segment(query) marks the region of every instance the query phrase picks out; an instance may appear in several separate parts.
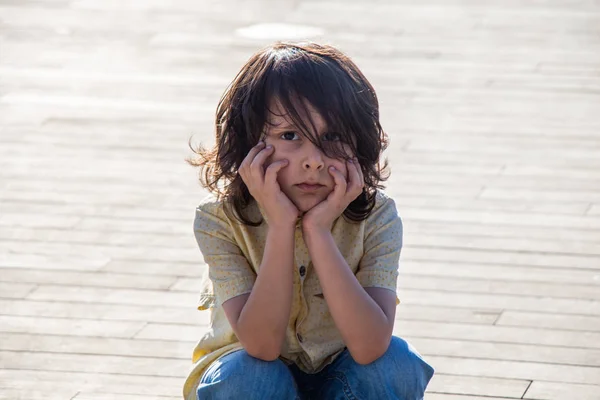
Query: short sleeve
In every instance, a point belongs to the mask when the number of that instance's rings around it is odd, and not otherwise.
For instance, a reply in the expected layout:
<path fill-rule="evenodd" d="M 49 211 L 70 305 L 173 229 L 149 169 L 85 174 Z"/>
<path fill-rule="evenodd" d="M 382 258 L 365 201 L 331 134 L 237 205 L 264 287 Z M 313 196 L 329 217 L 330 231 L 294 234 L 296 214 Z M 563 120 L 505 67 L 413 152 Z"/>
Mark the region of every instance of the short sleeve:
<path fill-rule="evenodd" d="M 201 205 L 197 208 L 194 223 L 194 231 L 196 240 L 208 267 L 208 276 L 210 282 L 201 295 L 201 305 L 200 309 L 206 308 L 202 304 L 215 303 L 219 306 L 226 301 L 239 295 L 251 292 L 256 276 L 248 261 L 233 238 L 231 225 L 224 213 L 220 203 L 207 203 Z M 214 300 L 209 299 L 214 295 Z"/>
<path fill-rule="evenodd" d="M 389 289 L 396 292 L 400 251 L 401 253 L 403 231 L 402 222 L 397 212 L 394 200 L 378 193 L 380 205 L 376 206 L 367 220 L 365 228 L 364 252 L 359 264 L 356 276 L 362 287 L 376 287 Z M 397 298 L 396 304 L 400 303 Z"/>

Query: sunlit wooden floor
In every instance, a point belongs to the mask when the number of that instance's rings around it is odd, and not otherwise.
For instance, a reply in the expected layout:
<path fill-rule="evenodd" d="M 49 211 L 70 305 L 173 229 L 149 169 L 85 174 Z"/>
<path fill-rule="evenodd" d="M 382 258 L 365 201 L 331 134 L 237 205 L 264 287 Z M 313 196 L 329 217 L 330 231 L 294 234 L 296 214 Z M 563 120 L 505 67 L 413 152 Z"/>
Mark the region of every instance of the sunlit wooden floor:
<path fill-rule="evenodd" d="M 242 37 L 243 29 L 262 22 L 308 25 L 324 32 L 314 39 L 334 44 L 352 56 L 379 92 L 383 124 L 392 139 L 387 153 L 393 172 L 386 191 L 395 198 L 406 228 L 399 283 L 401 299 L 395 333 L 411 341 L 436 369 L 426 400 L 536 399 L 541 400 L 600 399 L 600 3 L 596 1 L 449 0 L 347 1 L 180 1 L 0 0 L 0 399 L 162 400 L 179 398 L 194 344 L 206 328 L 208 315 L 195 309 L 203 263 L 192 232 L 195 205 L 205 196 L 185 158 L 190 155 L 187 139 L 212 143 L 213 115 L 219 96 L 250 54 L 274 40 Z"/>

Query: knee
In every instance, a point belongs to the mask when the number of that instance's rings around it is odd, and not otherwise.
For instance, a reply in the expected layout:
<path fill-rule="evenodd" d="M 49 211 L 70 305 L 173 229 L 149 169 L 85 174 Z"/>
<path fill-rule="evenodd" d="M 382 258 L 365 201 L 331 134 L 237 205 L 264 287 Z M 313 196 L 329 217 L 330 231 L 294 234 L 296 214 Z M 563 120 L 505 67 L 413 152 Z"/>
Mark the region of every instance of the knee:
<path fill-rule="evenodd" d="M 427 386 L 434 373 L 433 369 L 410 344 L 398 337 L 393 336 L 386 352 L 379 358 L 370 364 L 362 365 L 353 361 L 343 363 L 339 370 L 334 372 L 334 377 L 338 379 L 345 390 L 353 394 L 354 398 L 422 400 Z"/>
<path fill-rule="evenodd" d="M 197 390 L 198 400 L 211 399 L 222 399 L 243 398 L 247 400 L 260 399 L 287 399 L 295 397 L 296 385 L 292 375 L 288 368 L 281 360 L 265 361 L 252 357 L 244 349 L 229 354 L 217 360 L 210 365 L 203 375 Z"/>
<path fill-rule="evenodd" d="M 387 352 L 380 359 L 389 369 L 390 373 L 394 373 L 394 380 L 400 380 L 404 381 L 402 385 L 405 389 L 410 389 L 415 393 L 415 397 L 406 397 L 421 399 L 428 384 L 434 373 L 433 367 L 428 364 L 413 346 L 401 338 L 394 336 L 393 335 Z"/>

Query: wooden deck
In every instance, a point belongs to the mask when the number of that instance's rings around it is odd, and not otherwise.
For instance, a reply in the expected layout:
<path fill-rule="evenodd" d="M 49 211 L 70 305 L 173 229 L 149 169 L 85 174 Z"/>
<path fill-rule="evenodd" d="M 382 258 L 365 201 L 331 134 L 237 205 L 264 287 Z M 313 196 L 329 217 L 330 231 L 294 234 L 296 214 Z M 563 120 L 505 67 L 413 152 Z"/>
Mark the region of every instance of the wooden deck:
<path fill-rule="evenodd" d="M 592 0 L 510 0 L 282 1 L 0 0 L 0 399 L 121 400 L 178 399 L 195 341 L 206 327 L 207 314 L 195 311 L 199 278 L 204 267 L 192 233 L 193 208 L 205 194 L 196 181 L 196 171 L 185 164 L 188 137 L 211 143 L 213 111 L 225 86 L 253 51 L 274 40 L 240 37 L 237 30 L 256 24 L 281 22 L 314 26 L 326 32 L 320 39 L 339 46 L 355 59 L 379 92 L 383 124 L 393 140 L 387 154 L 393 168 L 387 191 L 396 199 L 406 227 L 399 283 L 401 300 L 395 332 L 412 342 L 437 369 L 426 400 L 536 399 L 541 400 L 600 399 L 600 2 Z"/>

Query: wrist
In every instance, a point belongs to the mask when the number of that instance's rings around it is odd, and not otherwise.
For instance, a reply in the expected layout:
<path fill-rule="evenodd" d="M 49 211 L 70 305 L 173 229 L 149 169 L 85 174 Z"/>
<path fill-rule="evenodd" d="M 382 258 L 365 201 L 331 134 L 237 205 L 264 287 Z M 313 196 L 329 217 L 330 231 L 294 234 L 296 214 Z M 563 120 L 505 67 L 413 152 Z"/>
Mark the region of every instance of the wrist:
<path fill-rule="evenodd" d="M 323 226 L 303 225 L 303 235 L 306 243 L 308 246 L 310 242 L 319 241 L 326 239 L 331 236 L 331 230 Z"/>
<path fill-rule="evenodd" d="M 268 222 L 268 232 L 275 232 L 279 233 L 284 234 L 291 231 L 291 232 L 295 231 L 296 220 L 289 220 L 291 221 L 286 221 Z"/>

